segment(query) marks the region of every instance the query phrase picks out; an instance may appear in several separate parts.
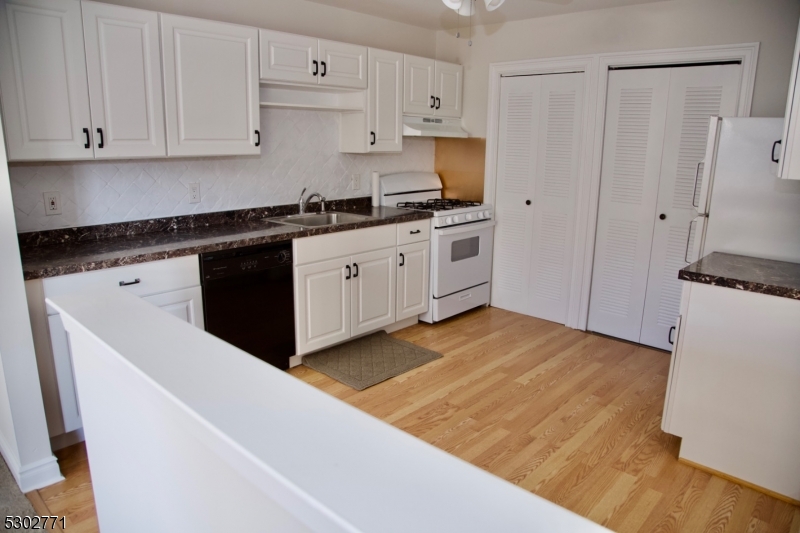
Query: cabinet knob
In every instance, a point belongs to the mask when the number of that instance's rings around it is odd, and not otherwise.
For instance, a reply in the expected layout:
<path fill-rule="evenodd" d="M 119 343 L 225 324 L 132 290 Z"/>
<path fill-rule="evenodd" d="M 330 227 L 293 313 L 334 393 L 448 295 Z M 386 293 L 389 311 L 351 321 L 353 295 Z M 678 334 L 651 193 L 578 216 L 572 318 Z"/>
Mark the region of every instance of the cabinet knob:
<path fill-rule="evenodd" d="M 665 213 L 664 215 L 663 213 L 659 215 L 659 219 L 662 220 L 666 220 L 667 217 Z"/>
<path fill-rule="evenodd" d="M 531 204 L 531 200 L 526 200 L 526 205 L 530 206 Z"/>

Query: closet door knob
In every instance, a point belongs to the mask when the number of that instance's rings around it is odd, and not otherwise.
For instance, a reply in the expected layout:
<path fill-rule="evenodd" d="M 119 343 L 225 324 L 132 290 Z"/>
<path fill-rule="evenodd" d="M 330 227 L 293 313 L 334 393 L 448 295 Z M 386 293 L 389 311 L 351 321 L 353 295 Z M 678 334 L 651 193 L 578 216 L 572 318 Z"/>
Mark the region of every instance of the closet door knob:
<path fill-rule="evenodd" d="M 661 220 L 665 220 L 667 218 L 666 214 L 663 214 L 663 213 L 659 215 L 659 219 Z"/>
<path fill-rule="evenodd" d="M 531 200 L 526 200 L 525 204 L 529 206 L 530 204 L 531 206 Z"/>

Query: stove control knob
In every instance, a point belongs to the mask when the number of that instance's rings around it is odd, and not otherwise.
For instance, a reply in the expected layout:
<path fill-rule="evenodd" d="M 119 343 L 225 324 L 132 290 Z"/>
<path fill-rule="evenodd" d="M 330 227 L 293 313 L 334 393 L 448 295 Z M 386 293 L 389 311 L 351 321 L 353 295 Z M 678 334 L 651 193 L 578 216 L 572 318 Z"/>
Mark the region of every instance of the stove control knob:
<path fill-rule="evenodd" d="M 445 223 L 448 224 L 452 224 L 453 222 L 453 221 L 452 217 L 448 217 L 445 219 Z"/>
<path fill-rule="evenodd" d="M 491 212 L 487 210 L 483 212 L 484 217 L 488 219 L 489 218 L 491 217 Z"/>
<path fill-rule="evenodd" d="M 466 221 L 471 221 L 473 218 L 472 214 L 466 214 L 465 217 Z"/>
<path fill-rule="evenodd" d="M 484 213 L 482 212 L 478 212 L 477 214 L 477 218 L 479 219 L 483 219 L 484 217 Z"/>
<path fill-rule="evenodd" d="M 454 223 L 458 223 L 460 220 L 459 221 L 459 216 L 455 216 L 454 215 L 453 220 Z"/>

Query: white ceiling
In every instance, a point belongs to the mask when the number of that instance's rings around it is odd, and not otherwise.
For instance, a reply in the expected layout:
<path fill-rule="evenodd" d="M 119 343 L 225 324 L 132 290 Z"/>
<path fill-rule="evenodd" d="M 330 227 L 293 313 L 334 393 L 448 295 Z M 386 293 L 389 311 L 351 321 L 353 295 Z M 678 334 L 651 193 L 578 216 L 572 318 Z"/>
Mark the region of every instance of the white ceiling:
<path fill-rule="evenodd" d="M 318 3 L 436 30 L 456 28 L 458 23 L 456 13 L 445 6 L 441 0 L 309 0 Z M 483 0 L 477 0 L 477 13 L 472 23 L 476 25 L 489 24 L 569 13 L 629 5 L 650 3 L 665 0 L 508 0 L 498 9 L 490 13 L 485 8 Z M 462 27 L 470 22 L 462 17 L 461 22 Z"/>

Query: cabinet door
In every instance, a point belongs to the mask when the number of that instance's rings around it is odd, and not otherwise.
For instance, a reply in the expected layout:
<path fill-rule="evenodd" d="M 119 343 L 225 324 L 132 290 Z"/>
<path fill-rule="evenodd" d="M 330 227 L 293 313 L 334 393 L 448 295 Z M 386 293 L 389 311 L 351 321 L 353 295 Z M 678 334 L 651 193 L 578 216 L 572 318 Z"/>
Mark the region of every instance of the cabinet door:
<path fill-rule="evenodd" d="M 402 103 L 403 81 L 403 54 L 373 49 L 369 49 L 369 105 L 368 109 L 369 117 L 370 138 L 369 152 L 402 152 Z"/>
<path fill-rule="evenodd" d="M 396 321 L 398 321 L 418 315 L 428 311 L 429 305 L 429 255 L 430 241 L 424 241 L 397 247 L 398 260 Z"/>
<path fill-rule="evenodd" d="M 204 329 L 204 318 L 203 309 L 202 290 L 200 286 L 179 290 L 141 298 L 153 304 L 172 315 L 201 329 Z"/>
<path fill-rule="evenodd" d="M 343 258 L 295 267 L 295 302 L 296 344 L 298 354 L 304 354 L 348 339 L 351 335 L 350 327 L 351 313 L 351 294 L 350 283 L 352 271 L 349 258 Z"/>
<path fill-rule="evenodd" d="M 268 30 L 259 30 L 259 39 L 260 77 L 262 81 L 273 81 L 311 84 L 316 85 L 319 79 L 318 48 L 318 40 L 314 38 Z"/>
<path fill-rule="evenodd" d="M 260 153 L 260 148 L 256 145 L 259 135 L 258 70 L 258 33 L 255 28 L 171 15 L 160 14 L 162 36 L 168 156 L 251 155 Z"/>
<path fill-rule="evenodd" d="M 60 316 L 56 314 L 48 317 L 48 321 L 59 397 L 64 425 L 64 432 L 70 432 L 82 427 L 82 423 L 77 394 L 68 336 Z"/>
<path fill-rule="evenodd" d="M 404 97 L 403 110 L 404 114 L 421 115 L 434 115 L 434 81 L 435 61 L 431 59 L 405 55 L 404 60 Z"/>
<path fill-rule="evenodd" d="M 434 94 L 437 98 L 434 116 L 460 118 L 462 115 L 462 96 L 463 74 L 463 66 L 439 61 L 435 61 L 435 83 Z"/>
<path fill-rule="evenodd" d="M 326 86 L 360 89 L 367 89 L 367 48 L 349 44 L 329 41 L 319 40 L 319 58 L 320 64 L 319 85 Z"/>
<path fill-rule="evenodd" d="M 96 140 L 95 153 L 96 158 L 147 157 L 166 156 L 160 49 L 158 30 L 158 15 L 154 12 L 93 2 L 84 1 L 82 5 L 83 13 L 86 55 L 93 132 Z"/>
<path fill-rule="evenodd" d="M 375 330 L 395 322 L 395 280 L 394 276 L 396 256 L 396 247 L 358 255 L 352 257 L 353 276 L 352 281 L 352 336 Z"/>
<path fill-rule="evenodd" d="M 9 0 L 0 4 L 0 91 L 2 95 L 2 109 L 9 160 L 52 160 L 85 159 L 93 157 L 90 134 L 91 127 L 80 2 L 76 0 Z"/>

